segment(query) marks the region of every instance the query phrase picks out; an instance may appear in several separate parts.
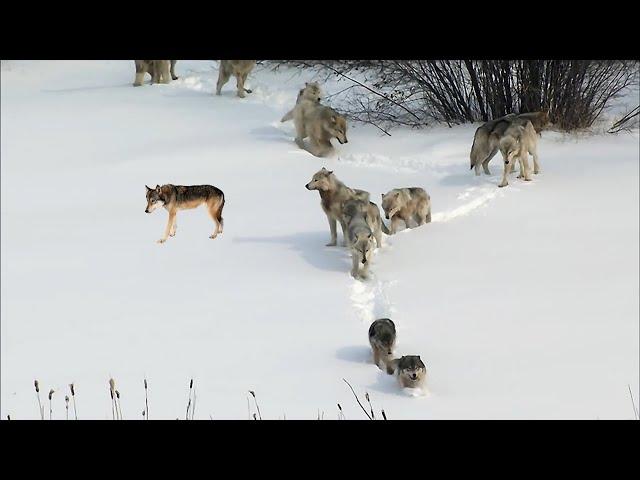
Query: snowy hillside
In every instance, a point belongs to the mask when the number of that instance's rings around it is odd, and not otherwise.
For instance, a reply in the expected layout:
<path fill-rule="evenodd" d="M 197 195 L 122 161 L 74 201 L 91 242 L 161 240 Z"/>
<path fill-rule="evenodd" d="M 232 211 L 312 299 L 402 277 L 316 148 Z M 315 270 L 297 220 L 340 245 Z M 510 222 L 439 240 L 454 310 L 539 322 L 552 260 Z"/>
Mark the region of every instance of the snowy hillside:
<path fill-rule="evenodd" d="M 377 412 L 383 407 L 389 419 L 530 418 L 633 419 L 628 383 L 637 402 L 639 370 L 639 134 L 570 136 L 546 131 L 538 144 L 542 173 L 526 184 L 513 177 L 508 188 L 499 189 L 501 158 L 491 161 L 492 176 L 475 177 L 469 170 L 469 151 L 476 125 L 393 131 L 389 138 L 371 126 L 349 125 L 348 144 L 338 145 L 336 158 L 318 159 L 295 147 L 293 122 L 279 123 L 310 74 L 289 69 L 274 73 L 258 66 L 246 84 L 254 91 L 244 99 L 236 98 L 233 78 L 216 98 L 217 62 L 178 61 L 180 79 L 168 85 L 133 87 L 133 61 L 2 62 L 1 103 L 1 418 L 40 418 L 32 380 L 40 380 L 42 399 L 52 387 L 54 418 L 63 418 L 66 385 L 75 382 L 79 418 L 111 419 L 108 377 L 116 379 L 125 418 L 141 418 L 144 402 L 143 378 L 148 378 L 150 418 L 184 418 L 190 377 L 197 391 L 196 419 L 247 418 L 247 391 L 255 390 L 263 418 L 336 419 L 340 402 L 347 419 L 365 418 L 342 379 L 347 379 L 362 398 L 367 391 Z M 422 186 L 432 195 L 433 223 L 389 237 L 375 255 L 369 282 L 356 281 L 349 276 L 350 257 L 346 248 L 326 247 L 330 231 L 317 194 L 303 187 L 323 165 L 347 185 L 368 190 L 379 205 L 381 194 L 395 187 Z M 144 184 L 213 184 L 225 192 L 225 232 L 215 240 L 208 239 L 214 227 L 204 208 L 177 213 L 177 236 L 157 245 L 168 218 L 163 208 L 147 216 Z M 394 320 L 398 329 L 397 354 L 420 354 L 429 369 L 428 396 L 411 398 L 369 360 L 367 330 L 371 321 L 386 315 Z M 331 82 L 323 86 L 328 95 L 345 86 Z"/>

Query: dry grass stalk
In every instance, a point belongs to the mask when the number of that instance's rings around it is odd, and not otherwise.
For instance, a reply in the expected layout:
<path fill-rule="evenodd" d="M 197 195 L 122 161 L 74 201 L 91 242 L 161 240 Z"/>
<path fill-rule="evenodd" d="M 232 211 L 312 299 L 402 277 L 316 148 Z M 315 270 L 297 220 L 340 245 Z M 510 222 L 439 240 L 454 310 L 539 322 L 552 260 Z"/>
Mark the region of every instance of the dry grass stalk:
<path fill-rule="evenodd" d="M 55 389 L 50 389 L 48 396 L 50 408 L 49 414 L 50 412 L 49 419 L 52 420 L 52 397 L 55 391 L 53 390 Z"/>
<path fill-rule="evenodd" d="M 74 383 L 71 383 L 69 386 L 71 391 L 72 399 L 73 403 L 74 415 L 75 420 L 77 420 L 77 413 L 75 395 L 75 390 Z"/>
<path fill-rule="evenodd" d="M 41 416 L 41 420 L 44 420 L 44 411 L 41 402 L 39 394 L 39 383 L 37 379 L 35 381 L 34 379 L 34 384 L 37 396 L 39 407 L 39 411 Z"/>
<path fill-rule="evenodd" d="M 249 393 L 253 396 L 255 404 L 260 420 L 262 420 L 262 418 L 258 403 L 257 402 L 256 396 L 254 391 L 249 391 Z"/>
<path fill-rule="evenodd" d="M 148 410 L 148 389 L 147 380 L 145 377 L 144 381 L 145 395 L 145 404 L 146 416 L 143 412 L 143 415 L 147 421 L 149 419 Z"/>

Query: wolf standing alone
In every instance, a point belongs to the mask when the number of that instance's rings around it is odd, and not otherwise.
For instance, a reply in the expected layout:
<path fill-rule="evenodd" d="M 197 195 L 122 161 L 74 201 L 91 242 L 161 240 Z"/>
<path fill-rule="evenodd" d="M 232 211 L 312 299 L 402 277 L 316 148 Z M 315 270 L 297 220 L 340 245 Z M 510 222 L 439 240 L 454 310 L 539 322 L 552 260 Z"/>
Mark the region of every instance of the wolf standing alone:
<path fill-rule="evenodd" d="M 175 236 L 177 227 L 176 216 L 178 210 L 193 209 L 205 203 L 209 214 L 216 225 L 215 232 L 209 237 L 213 239 L 223 231 L 223 223 L 222 212 L 225 202 L 224 193 L 216 187 L 211 185 L 179 186 L 179 185 L 166 184 L 162 186 L 157 185 L 155 189 L 146 186 L 146 192 L 147 206 L 144 213 L 152 213 L 157 207 L 162 206 L 169 212 L 168 222 L 163 236 L 157 243 L 164 243 L 168 236 Z"/>

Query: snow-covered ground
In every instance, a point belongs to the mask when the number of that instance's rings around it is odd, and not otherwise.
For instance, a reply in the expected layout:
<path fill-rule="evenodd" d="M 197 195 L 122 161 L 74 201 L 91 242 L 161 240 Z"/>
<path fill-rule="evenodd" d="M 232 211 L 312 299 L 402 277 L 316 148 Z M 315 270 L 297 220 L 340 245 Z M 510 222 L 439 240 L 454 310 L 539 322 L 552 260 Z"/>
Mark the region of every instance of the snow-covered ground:
<path fill-rule="evenodd" d="M 115 378 L 125 418 L 140 418 L 144 405 L 143 377 L 148 379 L 150 418 L 184 418 L 190 378 L 194 378 L 197 395 L 196 418 L 247 418 L 247 391 L 255 390 L 263 418 L 337 418 L 339 402 L 347 419 L 365 418 L 342 379 L 348 379 L 362 399 L 368 391 L 375 409 L 393 419 L 430 418 L 633 418 L 628 383 L 638 401 L 639 353 L 639 171 L 639 133 L 575 136 L 545 132 L 539 144 L 542 173 L 528 184 L 513 178 L 510 187 L 498 189 L 502 165 L 499 156 L 491 162 L 492 177 L 476 177 L 469 170 L 468 154 L 476 125 L 393 131 L 389 138 L 370 126 L 350 125 L 348 145 L 338 145 L 336 158 L 318 160 L 293 144 L 293 124 L 278 122 L 311 74 L 289 70 L 274 73 L 258 66 L 247 82 L 254 92 L 243 100 L 236 98 L 233 78 L 218 97 L 213 95 L 218 62 L 178 61 L 179 80 L 167 85 L 132 87 L 134 72 L 132 61 L 2 62 L 1 101 L 1 418 L 39 418 L 32 380 L 39 379 L 43 400 L 52 387 L 54 417 L 63 419 L 66 385 L 75 381 L 79 418 L 111 418 L 108 378 Z M 383 239 L 387 245 L 377 251 L 368 283 L 349 277 L 350 259 L 346 249 L 325 247 L 330 233 L 316 193 L 304 189 L 312 174 L 325 165 L 349 186 L 370 190 L 373 201 L 395 186 L 422 186 L 432 195 L 433 223 Z M 204 209 L 179 213 L 177 237 L 156 245 L 168 218 L 164 209 L 145 215 L 144 184 L 214 184 L 226 192 L 225 233 L 214 241 L 208 238 L 213 226 Z M 391 316 L 398 328 L 398 354 L 420 354 L 430 370 L 429 396 L 411 397 L 399 390 L 393 379 L 369 362 L 368 323 L 381 316 Z M 324 89 L 330 94 L 345 86 L 330 82 Z"/>

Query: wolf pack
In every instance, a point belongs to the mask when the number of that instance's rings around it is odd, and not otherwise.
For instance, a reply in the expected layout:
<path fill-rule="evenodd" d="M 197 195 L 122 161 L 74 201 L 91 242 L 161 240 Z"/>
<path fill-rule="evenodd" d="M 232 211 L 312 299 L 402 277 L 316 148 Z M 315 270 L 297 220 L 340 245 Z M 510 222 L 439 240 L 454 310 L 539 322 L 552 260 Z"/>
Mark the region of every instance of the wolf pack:
<path fill-rule="evenodd" d="M 323 167 L 313 175 L 305 187 L 319 192 L 321 207 L 329 223 L 330 239 L 326 246 L 337 246 L 337 226 L 339 222 L 342 233 L 342 245 L 350 250 L 352 263 L 350 275 L 358 280 L 367 280 L 374 250 L 382 246 L 382 234 L 393 235 L 403 228 L 408 229 L 419 227 L 431 222 L 431 197 L 422 187 L 406 187 L 394 188 L 381 195 L 381 206 L 389 226 L 382 219 L 378 205 L 370 200 L 370 192 L 345 185 L 333 172 Z M 490 175 L 489 162 L 500 150 L 503 160 L 503 177 L 498 187 L 507 187 L 509 175 L 514 171 L 517 162 L 519 169 L 518 179 L 532 181 L 528 157 L 533 156 L 533 175 L 540 172 L 537 149 L 537 140 L 541 132 L 551 126 L 548 111 L 516 114 L 512 113 L 484 123 L 475 132 L 470 154 L 470 168 L 479 176 L 481 167 L 486 175 Z M 294 106 L 281 118 L 281 122 L 293 121 L 296 135 L 294 140 L 297 146 L 318 157 L 325 157 L 335 151 L 331 141 L 334 137 L 341 144 L 347 144 L 347 122 L 344 116 L 322 103 L 324 93 L 317 82 L 305 83 L 299 92 Z M 166 228 L 158 243 L 163 243 L 177 232 L 176 214 L 180 210 L 193 209 L 204 204 L 216 227 L 210 237 L 214 239 L 223 232 L 222 212 L 225 202 L 223 190 L 211 185 L 197 185 L 185 186 L 167 184 L 153 188 L 146 186 L 147 214 L 162 206 L 169 214 Z M 405 355 L 397 359 L 393 353 L 396 342 L 396 326 L 390 318 L 380 318 L 369 326 L 368 335 L 374 362 L 381 370 L 396 377 L 400 386 L 409 389 L 424 390 L 428 370 L 419 355 Z M 236 78 L 236 95 L 242 99 L 252 90 L 245 88 L 246 79 L 256 64 L 256 60 L 221 60 L 216 88 L 217 96 L 232 75 Z M 178 78 L 175 73 L 176 60 L 135 60 L 135 86 L 143 85 L 145 74 L 150 74 L 152 83 L 167 83 Z"/>

